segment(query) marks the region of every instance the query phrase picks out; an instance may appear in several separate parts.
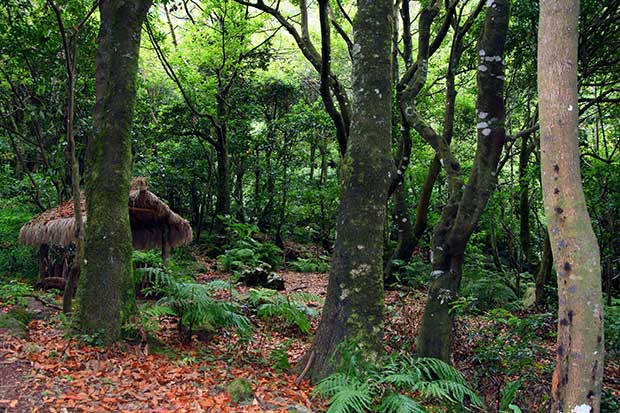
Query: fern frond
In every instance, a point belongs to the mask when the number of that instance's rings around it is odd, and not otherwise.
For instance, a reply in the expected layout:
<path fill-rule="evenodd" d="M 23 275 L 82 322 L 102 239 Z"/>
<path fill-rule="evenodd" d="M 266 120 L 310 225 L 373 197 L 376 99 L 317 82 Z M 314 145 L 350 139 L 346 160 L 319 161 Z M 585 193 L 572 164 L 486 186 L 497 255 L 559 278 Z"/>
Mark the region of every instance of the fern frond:
<path fill-rule="evenodd" d="M 288 300 L 293 303 L 298 304 L 305 304 L 310 302 L 321 303 L 324 301 L 323 298 L 317 295 L 306 292 L 296 292 L 288 295 Z"/>
<path fill-rule="evenodd" d="M 382 384 L 384 383 L 391 384 L 398 388 L 412 388 L 418 383 L 420 379 L 419 375 L 411 374 L 405 372 L 401 373 L 395 373 L 384 376 L 380 378 L 377 384 Z"/>
<path fill-rule="evenodd" d="M 332 396 L 329 401 L 329 407 L 327 413 L 365 413 L 370 409 L 372 402 L 372 396 L 369 387 L 363 383 L 354 383 L 341 387 L 339 391 Z"/>
<path fill-rule="evenodd" d="M 515 398 L 516 394 L 520 388 L 522 384 L 520 380 L 516 380 L 506 385 L 502 390 L 501 395 L 501 399 L 499 409 L 501 411 L 506 411 L 509 409 L 509 405 L 512 404 Z"/>
<path fill-rule="evenodd" d="M 449 401 L 461 404 L 465 402 L 467 398 L 474 404 L 480 407 L 484 407 L 484 404 L 478 395 L 465 385 L 449 380 L 435 380 L 433 381 L 425 381 L 417 383 L 417 384 L 413 390 L 419 391 L 421 395 L 429 398 L 433 398 L 444 401 Z"/>
<path fill-rule="evenodd" d="M 376 408 L 377 413 L 427 413 L 426 409 L 411 398 L 405 395 L 396 393 L 392 393 L 383 398 L 381 404 Z"/>
<path fill-rule="evenodd" d="M 319 382 L 315 388 L 314 392 L 326 398 L 331 397 L 343 389 L 356 384 L 360 384 L 360 382 L 353 377 L 342 373 L 334 373 Z"/>
<path fill-rule="evenodd" d="M 227 290 L 231 289 L 232 286 L 230 282 L 226 280 L 218 279 L 214 279 L 214 280 L 207 282 L 209 283 L 204 284 L 205 288 L 210 292 L 212 292 L 220 290 Z"/>

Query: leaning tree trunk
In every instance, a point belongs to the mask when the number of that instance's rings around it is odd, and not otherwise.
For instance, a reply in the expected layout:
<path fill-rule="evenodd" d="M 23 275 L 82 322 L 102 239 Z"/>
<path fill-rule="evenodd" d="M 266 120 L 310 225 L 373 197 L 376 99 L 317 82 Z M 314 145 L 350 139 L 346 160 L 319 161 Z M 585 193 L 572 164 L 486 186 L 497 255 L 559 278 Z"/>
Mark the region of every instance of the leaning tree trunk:
<path fill-rule="evenodd" d="M 93 136 L 88 148 L 89 171 L 86 182 L 87 216 L 85 251 L 83 272 L 80 282 L 80 301 L 79 320 L 82 331 L 89 334 L 102 333 L 105 340 L 111 342 L 119 339 L 121 322 L 133 308 L 132 267 L 132 242 L 128 208 L 128 199 L 131 171 L 131 141 L 130 134 L 136 91 L 136 79 L 142 23 L 151 4 L 151 0 L 106 0 L 99 4 L 101 22 L 96 59 L 96 102 L 94 116 Z"/>
<path fill-rule="evenodd" d="M 559 298 L 557 352 L 556 364 L 552 385 L 552 412 L 599 412 L 603 369 L 603 317 L 600 257 L 598 246 L 587 209 L 581 181 L 578 141 L 578 87 L 577 80 L 579 0 L 541 0 L 538 45 L 538 81 L 541 135 L 541 158 L 542 184 L 546 216 L 557 276 Z"/>
<path fill-rule="evenodd" d="M 432 278 L 422 322 L 417 340 L 417 353 L 423 356 L 439 358 L 447 362 L 451 357 L 453 317 L 450 311 L 450 304 L 458 295 L 462 276 L 463 256 L 469 239 L 495 187 L 497 167 L 505 139 L 504 121 L 505 117 L 503 101 L 504 67 L 503 58 L 510 14 L 510 0 L 496 0 L 488 4 L 484 26 L 478 44 L 478 53 L 479 60 L 477 82 L 478 86 L 477 117 L 478 142 L 472 171 L 467 185 L 463 185 L 459 165 L 454 159 L 446 142 L 441 143 L 441 161 L 449 176 L 449 200 L 443 211 L 433 237 Z"/>
<path fill-rule="evenodd" d="M 392 3 L 386 0 L 379 0 L 374 2 L 360 1 L 354 23 L 353 72 L 354 101 L 352 124 L 342 171 L 340 203 L 337 221 L 337 237 L 328 286 L 327 296 L 316 338 L 309 352 L 298 367 L 305 370 L 311 380 L 315 381 L 324 377 L 334 369 L 330 361 L 338 345 L 347 339 L 360 344 L 370 358 L 376 358 L 382 350 L 384 301 L 382 264 L 383 234 L 386 211 L 386 198 L 390 181 L 388 172 L 392 169 L 392 157 L 390 152 L 391 98 L 391 73 L 384 68 L 391 66 Z M 327 13 L 323 12 L 319 18 L 327 20 Z"/>

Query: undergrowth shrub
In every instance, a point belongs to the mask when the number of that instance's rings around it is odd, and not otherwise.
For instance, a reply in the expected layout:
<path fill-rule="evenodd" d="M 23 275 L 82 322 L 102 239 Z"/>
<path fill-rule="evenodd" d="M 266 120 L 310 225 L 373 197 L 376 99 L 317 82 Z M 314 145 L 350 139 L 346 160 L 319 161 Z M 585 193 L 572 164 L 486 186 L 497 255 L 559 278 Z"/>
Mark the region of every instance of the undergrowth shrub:
<path fill-rule="evenodd" d="M 309 334 L 311 325 L 308 317 L 314 317 L 318 315 L 318 311 L 308 306 L 310 302 L 320 303 L 322 298 L 312 294 L 304 292 L 293 293 L 287 296 L 270 289 L 261 288 L 248 290 L 248 299 L 250 303 L 256 310 L 258 316 L 265 318 L 277 318 L 292 326 L 297 327 L 303 334 Z"/>
<path fill-rule="evenodd" d="M 309 258 L 303 258 L 301 257 L 289 263 L 289 266 L 294 270 L 298 272 L 306 273 L 311 272 L 316 272 L 323 273 L 329 271 L 330 267 L 329 257 L 321 256 L 317 259 Z"/>
<path fill-rule="evenodd" d="M 519 317 L 504 309 L 495 309 L 486 313 L 482 318 L 485 327 L 481 329 L 472 329 L 467 340 L 475 343 L 473 359 L 475 376 L 478 383 L 490 377 L 512 377 L 517 376 L 525 383 L 537 382 L 541 376 L 550 376 L 553 369 L 553 351 L 542 344 L 554 340 L 556 335 L 554 318 L 551 313 L 533 314 L 523 317 Z"/>
<path fill-rule="evenodd" d="M 21 282 L 13 280 L 8 281 L 4 281 L 0 278 L 0 306 L 4 306 L 18 304 L 24 304 L 24 300 L 23 297 L 30 296 L 33 292 L 33 288 L 28 284 Z"/>
<path fill-rule="evenodd" d="M 21 227 L 32 218 L 33 214 L 19 207 L 12 207 L 8 208 L 0 208 L 0 278 L 12 278 L 35 279 L 38 273 L 36 253 L 36 249 L 29 246 L 20 245 L 18 242 L 18 237 Z"/>
<path fill-rule="evenodd" d="M 240 308 L 234 303 L 213 298 L 214 291 L 223 290 L 234 291 L 229 281 L 219 280 L 214 280 L 208 283 L 199 283 L 187 278 L 177 277 L 169 270 L 158 268 L 146 268 L 139 271 L 147 274 L 153 286 L 146 291 L 147 295 L 156 294 L 161 297 L 154 305 L 146 304 L 141 311 L 145 317 L 158 317 L 166 315 L 176 317 L 179 333 L 186 341 L 190 340 L 193 332 L 199 328 L 214 331 L 222 327 L 234 327 L 242 334 L 248 333 L 251 328 L 250 321 L 242 313 Z"/>
<path fill-rule="evenodd" d="M 399 284 L 406 285 L 416 288 L 422 287 L 427 285 L 429 281 L 429 276 L 432 270 L 431 265 L 418 257 L 413 257 L 411 261 L 407 263 L 403 260 L 396 259 L 392 260 L 393 268 L 393 274 Z"/>
<path fill-rule="evenodd" d="M 620 358 L 620 300 L 614 300 L 614 305 L 605 307 L 604 325 L 605 349 L 612 358 Z"/>
<path fill-rule="evenodd" d="M 498 308 L 506 308 L 512 310 L 516 310 L 519 306 L 519 301 L 515 292 L 511 287 L 509 282 L 504 275 L 498 273 L 480 266 L 468 265 L 464 267 L 462 296 L 467 297 L 474 297 L 470 307 L 471 312 L 478 313 Z"/>
<path fill-rule="evenodd" d="M 340 361 L 335 373 L 322 380 L 317 386 L 315 392 L 328 399 L 328 413 L 364 413 L 369 411 L 381 413 L 413 413 L 471 411 L 470 407 L 484 409 L 484 404 L 477 394 L 471 389 L 463 375 L 451 366 L 440 360 L 428 358 L 418 358 L 402 355 L 392 355 L 374 363 L 368 362 L 359 348 L 351 343 L 340 346 L 337 352 Z"/>
<path fill-rule="evenodd" d="M 269 242 L 261 242 L 251 237 L 258 231 L 258 227 L 248 224 L 240 223 L 230 218 L 219 218 L 225 220 L 230 236 L 230 243 L 225 252 L 217 257 L 220 270 L 238 272 L 245 269 L 254 268 L 265 264 L 269 265 L 272 270 L 276 268 L 282 263 L 282 250 L 275 245 Z"/>

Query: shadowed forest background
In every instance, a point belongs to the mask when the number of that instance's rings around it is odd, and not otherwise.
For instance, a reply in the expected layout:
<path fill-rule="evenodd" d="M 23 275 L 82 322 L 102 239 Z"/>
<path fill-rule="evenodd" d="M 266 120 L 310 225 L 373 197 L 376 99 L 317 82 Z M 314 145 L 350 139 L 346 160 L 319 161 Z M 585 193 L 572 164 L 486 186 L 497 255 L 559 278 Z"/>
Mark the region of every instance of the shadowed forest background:
<path fill-rule="evenodd" d="M 619 412 L 620 400 L 620 0 L 442 0 L 353 2 L 348 0 L 2 0 L 0 10 L 0 411 L 321 412 Z"/>

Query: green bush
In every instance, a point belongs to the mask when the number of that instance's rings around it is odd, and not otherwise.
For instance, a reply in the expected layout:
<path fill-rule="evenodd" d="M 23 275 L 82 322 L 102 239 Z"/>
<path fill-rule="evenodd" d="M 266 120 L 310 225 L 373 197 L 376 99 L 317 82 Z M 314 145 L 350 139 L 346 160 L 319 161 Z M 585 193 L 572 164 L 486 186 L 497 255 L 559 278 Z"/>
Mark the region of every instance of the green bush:
<path fill-rule="evenodd" d="M 411 286 L 415 288 L 426 286 L 429 281 L 429 275 L 432 270 L 430 263 L 425 262 L 417 257 L 415 257 L 408 263 L 402 260 L 392 260 L 393 266 L 393 274 L 398 282 L 399 284 Z"/>
<path fill-rule="evenodd" d="M 195 329 L 202 328 L 214 331 L 222 327 L 233 327 L 243 334 L 247 333 L 251 328 L 250 322 L 241 312 L 239 307 L 233 303 L 213 298 L 213 293 L 218 290 L 231 290 L 232 286 L 225 280 L 215 280 L 205 284 L 192 281 L 185 281 L 175 276 L 168 270 L 157 268 L 150 268 L 140 270 L 148 275 L 150 282 L 155 286 L 147 290 L 147 294 L 151 292 L 162 297 L 153 305 L 146 305 L 141 312 L 147 316 L 156 317 L 167 315 L 176 317 L 180 335 L 189 341 Z"/>
<path fill-rule="evenodd" d="M 0 277 L 7 278 L 18 278 L 35 279 L 38 273 L 36 249 L 28 246 L 23 246 L 18 243 L 18 238 L 21 227 L 32 218 L 32 214 L 29 212 L 17 207 L 0 209 Z"/>
<path fill-rule="evenodd" d="M 553 367 L 552 363 L 546 362 L 549 358 L 548 350 L 540 343 L 555 339 L 556 332 L 552 313 L 534 314 L 521 318 L 504 309 L 495 309 L 488 312 L 484 315 L 486 329 L 471 333 L 470 341 L 475 342 L 474 355 L 473 361 L 476 366 L 476 373 L 481 377 L 487 377 L 500 373 L 506 376 L 518 376 L 525 380 L 535 380 L 542 374 L 550 373 Z"/>
<path fill-rule="evenodd" d="M 322 255 L 319 259 L 299 258 L 295 261 L 289 263 L 290 267 L 295 271 L 304 273 L 309 272 L 316 272 L 323 273 L 328 272 L 330 267 L 329 258 Z"/>
<path fill-rule="evenodd" d="M 375 363 L 368 362 L 359 348 L 348 343 L 338 349 L 340 362 L 336 372 L 320 382 L 315 391 L 322 396 L 328 398 L 328 413 L 364 413 L 370 411 L 384 413 L 424 413 L 437 410 L 428 409 L 425 405 L 442 406 L 452 411 L 468 410 L 468 403 L 478 408 L 484 408 L 484 404 L 470 387 L 462 374 L 451 366 L 439 360 L 398 355 L 387 357 Z"/>
<path fill-rule="evenodd" d="M 287 296 L 282 295 L 276 291 L 269 289 L 259 288 L 261 289 L 250 289 L 248 299 L 251 305 L 257 309 L 257 315 L 265 318 L 272 317 L 281 319 L 290 325 L 295 326 L 303 333 L 309 334 L 311 325 L 308 317 L 314 317 L 318 315 L 318 311 L 306 305 L 311 302 L 321 302 L 322 298 L 312 294 L 303 292 L 293 293 Z"/>
<path fill-rule="evenodd" d="M 138 250 L 134 250 L 132 256 L 132 261 L 135 269 L 150 267 L 148 268 L 158 267 L 162 265 L 162 258 L 160 253 L 153 250 L 142 251 Z"/>
<path fill-rule="evenodd" d="M 282 251 L 275 245 L 267 242 L 263 243 L 251 238 L 240 240 L 235 242 L 234 246 L 218 257 L 218 263 L 221 269 L 227 271 L 240 271 L 246 269 L 259 267 L 263 264 L 267 264 L 271 269 L 275 269 L 281 264 L 282 258 Z"/>
<path fill-rule="evenodd" d="M 614 306 L 606 306 L 605 309 L 604 325 L 605 347 L 606 351 L 613 357 L 620 358 L 620 305 L 616 305 Z"/>
<path fill-rule="evenodd" d="M 0 280 L 0 306 L 12 305 L 17 304 L 23 304 L 23 298 L 32 294 L 33 288 L 29 285 L 18 281 L 12 280 L 7 282 Z"/>
<path fill-rule="evenodd" d="M 470 308 L 472 312 L 483 312 L 498 308 L 507 308 L 513 310 L 518 308 L 519 304 L 518 297 L 510 286 L 508 281 L 502 275 L 484 268 L 465 266 L 463 279 L 465 284 L 462 290 L 462 296 L 474 298 Z"/>

